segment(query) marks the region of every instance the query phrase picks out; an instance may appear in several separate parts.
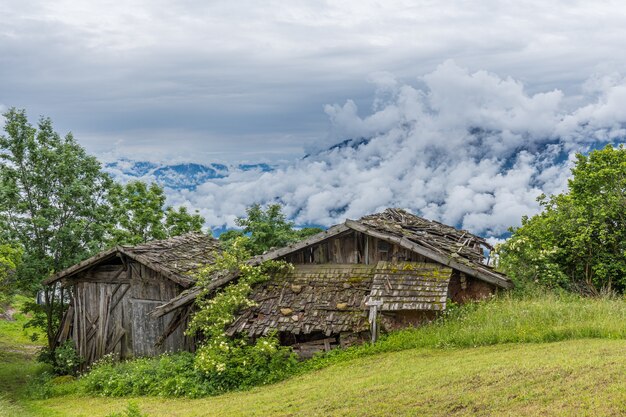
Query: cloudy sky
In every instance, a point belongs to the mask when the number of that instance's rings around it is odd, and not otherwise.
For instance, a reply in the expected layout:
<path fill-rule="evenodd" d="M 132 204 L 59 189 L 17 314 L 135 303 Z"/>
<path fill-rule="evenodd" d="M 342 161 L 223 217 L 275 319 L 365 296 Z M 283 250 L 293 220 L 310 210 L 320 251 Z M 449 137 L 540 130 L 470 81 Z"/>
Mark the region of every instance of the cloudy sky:
<path fill-rule="evenodd" d="M 536 195 L 563 189 L 572 155 L 609 142 L 623 142 L 626 113 L 626 8 L 621 1 L 578 2 L 574 1 L 343 1 L 201 1 L 51 2 L 24 0 L 0 3 L 0 107 L 25 107 L 31 116 L 49 115 L 60 132 L 72 131 L 82 145 L 105 161 L 125 157 L 152 161 L 237 162 L 274 162 L 282 167 L 273 173 L 236 173 L 223 180 L 207 183 L 192 192 L 170 192 L 170 201 L 199 208 L 213 226 L 228 224 L 252 202 L 281 201 L 298 223 L 328 224 L 393 205 L 496 237 L 523 215 L 537 212 Z M 349 138 L 368 138 L 366 144 L 303 156 Z"/>

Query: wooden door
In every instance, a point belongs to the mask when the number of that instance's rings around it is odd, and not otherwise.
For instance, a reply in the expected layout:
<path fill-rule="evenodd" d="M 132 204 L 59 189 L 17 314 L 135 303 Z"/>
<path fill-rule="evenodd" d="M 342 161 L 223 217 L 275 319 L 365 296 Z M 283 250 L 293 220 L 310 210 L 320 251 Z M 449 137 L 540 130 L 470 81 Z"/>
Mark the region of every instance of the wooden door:
<path fill-rule="evenodd" d="M 121 342 L 125 334 L 124 324 L 123 299 L 130 285 L 121 283 L 115 284 L 90 282 L 86 283 L 77 283 L 73 299 L 73 336 L 79 355 L 83 358 L 85 367 L 105 355 L 114 352 L 124 357 L 124 350 Z"/>
<path fill-rule="evenodd" d="M 163 318 L 154 319 L 148 315 L 155 308 L 163 304 L 163 301 L 131 299 L 132 311 L 133 352 L 135 357 L 146 356 L 153 356 L 161 353 L 156 344 L 159 338 L 163 333 L 165 329 Z"/>

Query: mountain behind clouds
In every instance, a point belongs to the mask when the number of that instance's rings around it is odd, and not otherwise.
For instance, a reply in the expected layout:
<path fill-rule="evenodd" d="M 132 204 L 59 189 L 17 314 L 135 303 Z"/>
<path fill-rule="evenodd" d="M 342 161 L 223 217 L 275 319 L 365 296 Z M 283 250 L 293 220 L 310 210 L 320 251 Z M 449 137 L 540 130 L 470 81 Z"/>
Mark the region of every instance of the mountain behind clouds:
<path fill-rule="evenodd" d="M 155 166 L 140 162 L 130 167 L 114 166 L 117 171 L 143 178 L 154 178 L 168 187 L 169 203 L 198 208 L 210 227 L 232 227 L 236 217 L 244 215 L 246 207 L 254 203 L 282 203 L 288 217 L 300 225 L 314 224 L 327 226 L 389 207 L 402 207 L 427 218 L 464 228 L 487 237 L 500 237 L 512 226 L 518 226 L 522 216 L 535 214 L 541 209 L 536 200 L 541 193 L 552 194 L 565 190 L 576 152 L 586 152 L 605 145 L 623 143 L 626 136 L 626 80 L 619 74 L 591 77 L 580 89 L 580 94 L 569 96 L 558 90 L 529 93 L 520 81 L 483 71 L 471 72 L 448 60 L 434 71 L 419 78 L 418 86 L 398 83 L 390 75 L 377 85 L 376 96 L 370 109 L 364 112 L 351 100 L 324 108 L 332 125 L 329 136 L 320 140 L 305 157 L 284 166 L 270 167 L 259 165 L 224 167 L 220 164 Z"/>
<path fill-rule="evenodd" d="M 104 170 L 123 183 L 132 180 L 141 180 L 151 182 L 156 182 L 167 189 L 175 191 L 194 191 L 200 185 L 208 181 L 226 178 L 233 172 L 239 171 L 244 172 L 270 172 L 275 168 L 265 163 L 228 165 L 217 163 L 202 164 L 196 163 L 161 164 L 145 161 L 137 161 L 124 158 L 117 161 L 104 163 Z"/>

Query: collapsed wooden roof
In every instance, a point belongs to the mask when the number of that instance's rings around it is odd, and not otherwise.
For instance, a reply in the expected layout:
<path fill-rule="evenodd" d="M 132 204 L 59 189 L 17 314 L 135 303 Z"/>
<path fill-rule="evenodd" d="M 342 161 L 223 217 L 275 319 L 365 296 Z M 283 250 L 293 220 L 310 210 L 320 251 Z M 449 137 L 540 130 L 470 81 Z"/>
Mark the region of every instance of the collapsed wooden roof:
<path fill-rule="evenodd" d="M 62 279 L 67 279 L 113 258 L 125 256 L 150 268 L 179 284 L 189 288 L 195 280 L 193 275 L 199 268 L 212 262 L 219 247 L 219 241 L 208 235 L 202 233 L 193 232 L 163 240 L 153 241 L 135 246 L 118 246 L 102 252 L 60 272 L 43 281 L 43 285 L 49 285 Z"/>
<path fill-rule="evenodd" d="M 293 271 L 274 277 L 269 281 L 254 288 L 250 297 L 256 305 L 245 310 L 227 329 L 227 334 L 244 333 L 252 337 L 264 335 L 273 330 L 292 333 L 296 335 L 320 332 L 328 336 L 346 331 L 353 332 L 363 331 L 369 328 L 366 307 L 369 301 L 380 302 L 380 311 L 412 310 L 445 310 L 448 283 L 452 272 L 450 268 L 431 263 L 405 262 L 399 264 L 380 261 L 376 265 L 354 264 L 317 264 L 295 265 Z"/>
<path fill-rule="evenodd" d="M 365 216 L 358 220 L 347 220 L 342 224 L 332 227 L 326 231 L 291 245 L 271 251 L 256 258 L 258 262 L 281 257 L 351 229 L 400 246 L 428 258 L 474 277 L 503 288 L 512 288 L 513 284 L 508 277 L 496 271 L 490 266 L 484 263 L 483 248 L 493 249 L 491 245 L 484 239 L 469 232 L 416 216 L 401 209 L 388 209 L 383 212 Z"/>
<path fill-rule="evenodd" d="M 458 229 L 438 222 L 428 220 L 411 214 L 404 210 L 391 208 L 379 213 L 365 216 L 358 220 L 348 220 L 327 230 L 296 243 L 270 251 L 251 260 L 249 264 L 259 264 L 267 260 L 277 259 L 345 232 L 354 230 L 400 246 L 420 254 L 441 264 L 502 288 L 512 288 L 513 284 L 509 278 L 484 263 L 483 248 L 493 249 L 486 240 L 467 231 Z M 176 298 L 154 310 L 154 316 L 160 316 L 191 303 L 201 290 L 194 287 L 182 293 Z M 218 285 L 222 285 L 229 280 L 221 280 Z M 233 275 L 230 279 L 237 278 Z"/>

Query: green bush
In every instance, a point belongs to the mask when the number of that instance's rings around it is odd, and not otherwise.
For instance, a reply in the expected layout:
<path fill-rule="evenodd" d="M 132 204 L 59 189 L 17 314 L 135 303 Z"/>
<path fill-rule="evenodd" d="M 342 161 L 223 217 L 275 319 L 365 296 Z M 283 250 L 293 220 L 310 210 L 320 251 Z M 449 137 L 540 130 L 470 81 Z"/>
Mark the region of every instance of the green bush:
<path fill-rule="evenodd" d="M 166 354 L 156 358 L 142 358 L 119 363 L 115 363 L 111 357 L 105 357 L 93 365 L 90 371 L 81 378 L 81 383 L 86 392 L 107 396 L 136 396 L 140 395 L 171 396 L 175 397 L 180 396 L 199 397 L 213 394 L 213 392 L 202 376 L 194 367 L 194 354 L 186 352 L 174 354 Z"/>
<path fill-rule="evenodd" d="M 281 346 L 275 334 L 257 339 L 255 343 L 251 344 L 242 339 L 236 339 L 226 343 L 217 339 L 212 339 L 198 349 L 195 363 L 197 369 L 203 373 L 217 392 L 223 392 L 236 389 L 243 389 L 260 385 L 269 384 L 283 379 L 287 376 L 292 374 L 298 363 L 297 358 L 290 347 Z"/>
<path fill-rule="evenodd" d="M 209 372 L 198 370 L 195 365 L 195 355 L 186 351 L 174 354 L 166 354 L 156 358 L 142 358 L 119 363 L 115 363 L 110 357 L 97 362 L 90 371 L 81 378 L 80 382 L 85 392 L 106 396 L 137 396 L 144 395 L 174 397 L 184 396 L 194 398 L 219 394 L 228 391 L 248 388 L 281 380 L 294 372 L 297 361 L 290 349 L 278 346 L 276 338 L 268 338 L 262 342 L 252 345 L 242 344 L 228 355 L 224 365 Z"/>
<path fill-rule="evenodd" d="M 608 145 L 604 149 L 592 151 L 586 156 L 578 153 L 566 193 L 549 196 L 541 195 L 538 200 L 543 208 L 542 212 L 530 218 L 522 217 L 522 226 L 512 231 L 512 236 L 498 247 L 500 268 L 519 283 L 526 282 L 535 282 L 551 288 L 561 288 L 592 295 L 615 292 L 626 293 L 626 196 L 626 148 L 622 145 L 616 148 Z"/>
<path fill-rule="evenodd" d="M 42 348 L 37 358 L 37 361 L 51 365 L 55 375 L 77 375 L 78 369 L 82 361 L 75 348 L 72 340 L 68 340 L 53 351 L 50 350 L 46 347 Z"/>

